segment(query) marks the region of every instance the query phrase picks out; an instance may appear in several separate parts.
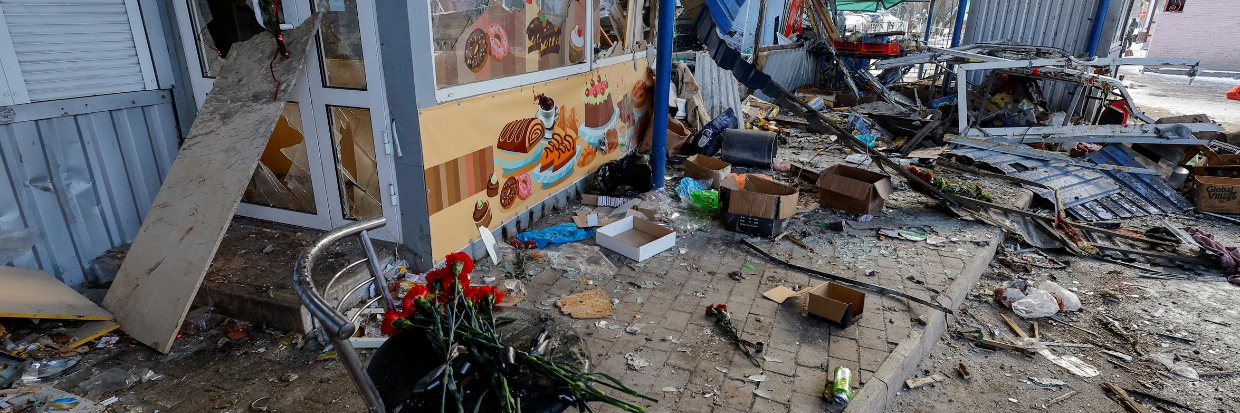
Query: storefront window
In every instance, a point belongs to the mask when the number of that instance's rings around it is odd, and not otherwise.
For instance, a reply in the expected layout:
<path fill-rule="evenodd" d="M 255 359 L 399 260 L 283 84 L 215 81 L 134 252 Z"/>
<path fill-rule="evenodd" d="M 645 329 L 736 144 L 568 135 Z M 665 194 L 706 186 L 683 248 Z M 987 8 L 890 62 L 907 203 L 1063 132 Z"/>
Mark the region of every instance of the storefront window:
<path fill-rule="evenodd" d="M 258 22 L 249 1 L 241 0 L 189 0 L 187 4 L 193 23 L 198 49 L 203 77 L 214 78 L 233 44 L 248 40 L 256 34 L 265 30 Z"/>
<path fill-rule="evenodd" d="M 260 159 L 250 183 L 243 197 L 243 201 L 247 203 L 314 214 L 317 213 L 309 167 L 309 163 L 299 104 L 295 102 L 287 102 L 274 130 Z"/>
<path fill-rule="evenodd" d="M 332 132 L 332 141 L 336 158 L 336 167 L 344 218 L 349 219 L 363 219 L 382 215 L 381 195 L 378 173 L 378 167 L 371 121 L 371 115 L 369 109 L 335 106 L 327 106 Z"/>
<path fill-rule="evenodd" d="M 435 61 L 436 83 L 439 87 L 459 85 L 584 63 L 589 41 L 585 0 L 430 0 L 431 4 Z"/>
<path fill-rule="evenodd" d="M 323 25 L 320 31 L 320 41 L 323 69 L 324 85 L 328 87 L 355 89 L 366 89 L 365 65 L 363 59 L 363 49 L 356 0 L 319 0 L 315 9 L 324 11 Z"/>
<path fill-rule="evenodd" d="M 596 24 L 599 28 L 594 36 L 597 47 L 595 56 L 596 60 L 645 50 L 649 41 L 653 39 L 653 29 L 650 23 L 652 14 L 655 10 L 654 1 L 640 0 L 595 0 L 597 5 Z"/>

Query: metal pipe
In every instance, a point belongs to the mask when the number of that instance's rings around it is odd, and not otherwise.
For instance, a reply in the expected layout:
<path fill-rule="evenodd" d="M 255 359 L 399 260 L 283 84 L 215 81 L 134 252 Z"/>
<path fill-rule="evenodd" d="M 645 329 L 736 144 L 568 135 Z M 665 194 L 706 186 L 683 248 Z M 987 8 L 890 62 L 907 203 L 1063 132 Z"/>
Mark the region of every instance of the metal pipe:
<path fill-rule="evenodd" d="M 1087 53 L 1090 58 L 1097 56 L 1097 51 L 1109 5 L 1110 0 L 1098 0 L 1098 5 L 1094 15 L 1089 39 L 1087 45 Z"/>
<path fill-rule="evenodd" d="M 654 118 L 652 126 L 653 130 L 651 152 L 652 182 L 655 190 L 661 190 L 664 186 L 666 160 L 668 156 L 667 151 L 667 140 L 669 105 L 672 45 L 674 29 L 674 0 L 660 0 L 658 4 L 656 64 L 654 101 L 652 111 Z"/>
<path fill-rule="evenodd" d="M 387 223 L 383 217 L 377 217 L 367 220 L 355 222 L 327 233 L 317 239 L 305 249 L 295 262 L 294 269 L 294 288 L 302 302 L 313 316 L 324 324 L 324 328 L 330 336 L 345 339 L 353 335 L 356 327 L 350 323 L 319 295 L 313 284 L 312 275 L 312 270 L 319 255 L 334 243 L 358 232 L 381 227 Z"/>
<path fill-rule="evenodd" d="M 959 47 L 962 35 L 962 31 L 965 21 L 965 17 L 967 13 L 967 8 L 969 4 L 969 0 L 958 0 L 958 4 L 950 47 L 951 48 Z"/>
<path fill-rule="evenodd" d="M 378 260 L 372 243 L 366 230 L 362 230 L 357 235 L 359 240 L 368 259 L 368 268 L 375 281 L 375 288 L 381 290 L 381 295 L 384 299 L 387 309 L 392 310 L 396 309 L 395 303 L 391 296 L 388 283 L 384 278 L 378 266 Z"/>
<path fill-rule="evenodd" d="M 367 411 L 371 413 L 383 413 L 387 412 L 380 394 L 372 379 L 364 369 L 361 361 L 348 338 L 343 338 L 332 336 L 330 340 L 336 349 L 337 355 L 341 360 L 347 371 L 357 386 L 359 393 L 368 407 Z"/>
<path fill-rule="evenodd" d="M 924 33 L 923 40 L 929 48 L 929 42 L 934 20 L 934 7 L 938 0 L 931 0 L 928 6 L 928 15 L 926 19 L 926 25 Z M 919 65 L 918 74 L 918 79 L 921 79 L 924 73 L 924 63 Z M 933 93 L 931 97 L 933 97 Z"/>
<path fill-rule="evenodd" d="M 323 289 L 325 294 L 329 292 L 335 283 L 341 276 L 355 268 L 359 265 L 364 264 L 368 259 L 360 259 L 362 260 L 355 261 L 349 264 L 345 267 L 336 273 L 328 282 Z"/>

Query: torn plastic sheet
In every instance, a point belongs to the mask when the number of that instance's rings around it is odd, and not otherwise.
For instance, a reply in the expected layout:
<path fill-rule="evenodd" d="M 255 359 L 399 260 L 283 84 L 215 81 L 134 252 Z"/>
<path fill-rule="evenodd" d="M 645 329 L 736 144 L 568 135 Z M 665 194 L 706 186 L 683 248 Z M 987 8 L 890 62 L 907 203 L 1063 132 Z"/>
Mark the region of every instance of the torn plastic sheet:
<path fill-rule="evenodd" d="M 0 265 L 12 262 L 32 249 L 34 245 L 38 240 L 39 232 L 37 228 L 32 227 L 26 229 L 7 231 L 0 231 Z"/>

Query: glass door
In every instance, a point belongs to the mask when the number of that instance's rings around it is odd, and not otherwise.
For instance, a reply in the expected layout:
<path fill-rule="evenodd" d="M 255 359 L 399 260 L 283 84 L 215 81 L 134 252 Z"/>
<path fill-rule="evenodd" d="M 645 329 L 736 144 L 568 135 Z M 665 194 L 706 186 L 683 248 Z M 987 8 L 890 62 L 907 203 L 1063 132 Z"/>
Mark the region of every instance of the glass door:
<path fill-rule="evenodd" d="M 316 10 L 324 13 L 322 29 L 306 58 L 306 70 L 279 120 L 239 206 L 237 215 L 318 229 L 331 229 L 355 220 L 382 215 L 390 218 L 387 226 L 372 236 L 399 243 L 399 225 L 393 203 L 396 194 L 391 159 L 393 148 L 383 91 L 373 5 L 371 1 L 343 0 L 293 0 L 283 2 L 284 21 L 302 22 Z M 261 32 L 248 0 L 182 0 L 175 3 L 196 100 L 200 108 L 231 45 Z"/>

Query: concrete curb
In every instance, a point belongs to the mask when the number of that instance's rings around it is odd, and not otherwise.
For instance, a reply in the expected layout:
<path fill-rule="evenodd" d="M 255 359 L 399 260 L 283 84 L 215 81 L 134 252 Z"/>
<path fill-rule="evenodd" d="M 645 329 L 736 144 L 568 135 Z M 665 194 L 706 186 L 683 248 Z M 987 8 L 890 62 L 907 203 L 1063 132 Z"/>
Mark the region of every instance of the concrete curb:
<path fill-rule="evenodd" d="M 856 394 L 852 402 L 844 409 L 844 413 L 856 413 L 885 412 L 888 404 L 903 387 L 903 381 L 910 376 L 946 330 L 948 318 L 946 314 L 938 310 L 931 310 L 926 313 L 931 320 L 922 330 L 912 330 L 909 337 L 904 339 L 880 366 L 867 383 Z M 959 307 L 990 263 L 1003 239 L 1003 231 L 996 227 L 987 228 L 994 235 L 990 242 L 953 283 L 948 289 L 947 294 L 953 310 Z"/>

